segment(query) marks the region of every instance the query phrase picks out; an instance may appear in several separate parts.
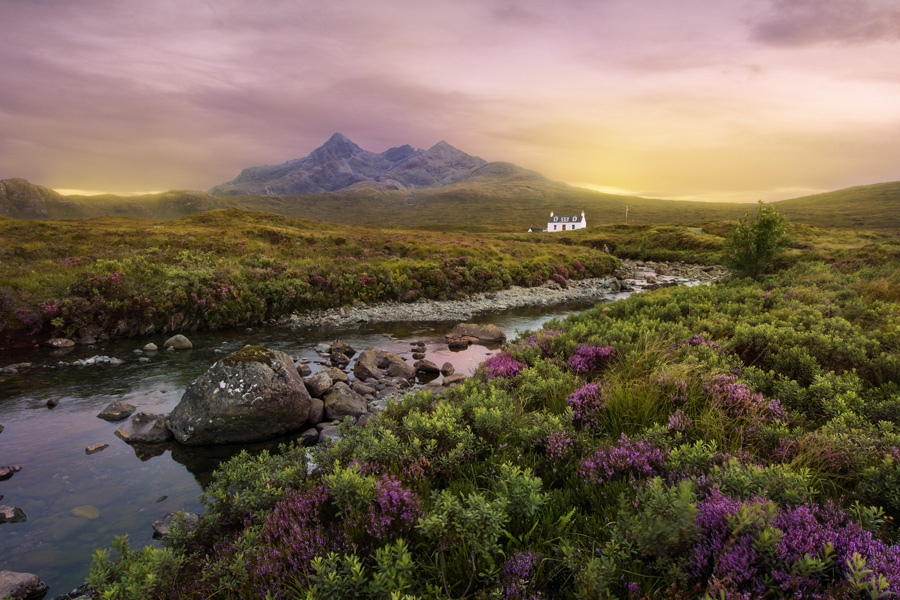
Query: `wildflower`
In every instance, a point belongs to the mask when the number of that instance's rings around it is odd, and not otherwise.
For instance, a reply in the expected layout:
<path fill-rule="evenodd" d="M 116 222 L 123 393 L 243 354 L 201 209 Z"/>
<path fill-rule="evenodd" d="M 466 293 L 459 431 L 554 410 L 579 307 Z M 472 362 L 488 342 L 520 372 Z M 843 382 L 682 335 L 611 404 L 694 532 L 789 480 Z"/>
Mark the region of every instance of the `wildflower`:
<path fill-rule="evenodd" d="M 583 460 L 580 469 L 581 475 L 592 482 L 602 483 L 611 479 L 617 475 L 624 475 L 630 478 L 646 477 L 660 474 L 669 450 L 657 447 L 645 440 L 631 440 L 623 433 L 618 443 L 596 450 L 593 455 Z"/>
<path fill-rule="evenodd" d="M 526 368 L 525 364 L 513 358 L 505 351 L 490 357 L 482 363 L 482 376 L 487 381 L 499 378 L 509 378 L 517 376 Z"/>
<path fill-rule="evenodd" d="M 589 429 L 596 430 L 599 426 L 599 414 L 606 406 L 606 400 L 605 396 L 608 392 L 609 388 L 608 384 L 592 383 L 584 386 L 567 397 L 566 402 L 573 410 L 575 419 Z"/>
<path fill-rule="evenodd" d="M 569 367 L 573 372 L 580 373 L 588 373 L 604 365 L 616 351 L 610 346 L 602 346 L 580 345 L 576 348 L 575 353 L 571 356 L 568 363 Z"/>

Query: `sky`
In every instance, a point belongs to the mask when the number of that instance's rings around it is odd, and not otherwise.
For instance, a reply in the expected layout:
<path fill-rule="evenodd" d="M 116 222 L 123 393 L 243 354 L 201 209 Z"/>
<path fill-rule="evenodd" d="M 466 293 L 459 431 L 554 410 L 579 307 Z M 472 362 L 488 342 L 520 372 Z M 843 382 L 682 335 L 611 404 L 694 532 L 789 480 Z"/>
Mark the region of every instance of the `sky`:
<path fill-rule="evenodd" d="M 651 197 L 729 201 L 775 200 L 862 184 L 900 180 L 900 5 L 894 0 L 242 0 L 0 0 L 0 178 L 21 177 L 56 190 L 128 194 L 173 189 L 206 189 L 234 178 L 242 168 L 304 157 L 338 131 L 374 153 L 405 144 L 426 149 L 441 140 L 487 160 L 509 161 L 569 184 Z"/>

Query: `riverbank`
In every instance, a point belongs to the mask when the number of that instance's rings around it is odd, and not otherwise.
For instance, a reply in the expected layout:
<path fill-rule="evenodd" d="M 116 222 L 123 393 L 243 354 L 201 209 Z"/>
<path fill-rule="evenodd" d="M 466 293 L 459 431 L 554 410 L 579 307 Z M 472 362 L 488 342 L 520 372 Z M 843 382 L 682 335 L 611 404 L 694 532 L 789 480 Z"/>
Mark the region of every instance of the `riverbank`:
<path fill-rule="evenodd" d="M 663 262 L 624 260 L 611 277 L 593 278 L 567 282 L 565 288 L 553 280 L 537 287 L 514 286 L 497 292 L 475 294 L 466 299 L 445 301 L 421 300 L 412 303 L 382 302 L 291 314 L 276 321 L 280 325 L 295 327 L 326 326 L 342 326 L 362 323 L 464 321 L 485 313 L 525 307 L 542 307 L 568 303 L 615 299 L 630 292 L 682 284 L 715 282 L 727 276 L 727 269 L 716 265 L 694 265 L 678 261 Z"/>

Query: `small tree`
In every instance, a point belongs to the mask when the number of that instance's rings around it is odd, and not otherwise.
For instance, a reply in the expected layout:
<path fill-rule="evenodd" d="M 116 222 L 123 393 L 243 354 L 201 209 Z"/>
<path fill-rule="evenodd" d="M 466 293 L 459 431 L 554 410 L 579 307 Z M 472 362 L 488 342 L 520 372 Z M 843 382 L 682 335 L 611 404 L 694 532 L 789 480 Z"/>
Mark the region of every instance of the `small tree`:
<path fill-rule="evenodd" d="M 723 259 L 726 266 L 737 271 L 742 275 L 755 278 L 766 270 L 778 257 L 781 251 L 789 242 L 786 230 L 787 220 L 775 210 L 766 206 L 760 200 L 755 218 L 750 210 L 740 220 L 740 224 L 735 228 L 726 240 L 723 247 Z"/>

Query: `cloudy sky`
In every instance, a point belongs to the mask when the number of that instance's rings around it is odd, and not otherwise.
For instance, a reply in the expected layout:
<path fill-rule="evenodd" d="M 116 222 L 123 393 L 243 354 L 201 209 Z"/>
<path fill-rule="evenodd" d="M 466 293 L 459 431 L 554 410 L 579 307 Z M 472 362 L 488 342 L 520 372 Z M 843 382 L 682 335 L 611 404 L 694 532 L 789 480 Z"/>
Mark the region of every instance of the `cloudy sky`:
<path fill-rule="evenodd" d="M 0 0 L 0 178 L 19 177 L 56 189 L 126 193 L 183 188 L 204 189 L 234 178 L 243 167 L 277 163 L 306 155 L 338 131 L 375 153 L 405 143 L 424 149 L 441 140 L 486 159 L 510 161 L 568 183 L 655 197 L 725 200 L 780 199 L 823 190 L 900 179 L 900 5 L 892 0 L 207 0 Z"/>

